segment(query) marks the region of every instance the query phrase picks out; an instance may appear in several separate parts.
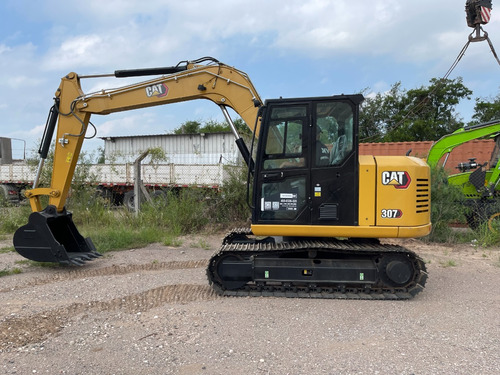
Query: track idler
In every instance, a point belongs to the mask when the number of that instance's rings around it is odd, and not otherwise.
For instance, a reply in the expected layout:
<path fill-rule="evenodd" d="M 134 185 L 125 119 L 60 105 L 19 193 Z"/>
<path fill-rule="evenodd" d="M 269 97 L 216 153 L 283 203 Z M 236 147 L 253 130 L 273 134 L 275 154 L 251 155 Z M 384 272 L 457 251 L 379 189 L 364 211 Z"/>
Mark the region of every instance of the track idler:
<path fill-rule="evenodd" d="M 13 241 L 15 249 L 19 254 L 28 259 L 41 262 L 55 262 L 67 265 L 82 265 L 87 261 L 94 259 L 101 256 L 96 250 L 90 238 L 84 238 L 79 232 L 72 219 L 72 214 L 65 209 L 61 212 L 57 212 L 56 207 L 50 205 L 42 211 L 38 212 L 34 212 L 29 216 L 28 223 L 17 230 L 14 235 Z"/>

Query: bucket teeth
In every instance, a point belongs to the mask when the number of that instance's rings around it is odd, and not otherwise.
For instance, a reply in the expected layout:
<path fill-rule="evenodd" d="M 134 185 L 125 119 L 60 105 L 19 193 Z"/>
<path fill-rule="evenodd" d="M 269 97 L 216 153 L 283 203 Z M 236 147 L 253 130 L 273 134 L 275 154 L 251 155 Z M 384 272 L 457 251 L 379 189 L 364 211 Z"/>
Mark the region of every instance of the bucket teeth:
<path fill-rule="evenodd" d="M 86 263 L 85 262 L 80 260 L 81 259 L 73 258 L 69 260 L 72 265 L 80 266 L 82 266 Z"/>
<path fill-rule="evenodd" d="M 96 252 L 87 252 L 85 253 L 68 253 L 68 255 L 70 259 L 70 263 L 74 265 L 80 266 L 85 264 L 85 262 L 90 261 L 99 257 L 103 255 Z"/>
<path fill-rule="evenodd" d="M 86 254 L 79 254 L 75 257 L 83 261 L 89 261 L 93 259 L 94 258 L 92 258 Z"/>

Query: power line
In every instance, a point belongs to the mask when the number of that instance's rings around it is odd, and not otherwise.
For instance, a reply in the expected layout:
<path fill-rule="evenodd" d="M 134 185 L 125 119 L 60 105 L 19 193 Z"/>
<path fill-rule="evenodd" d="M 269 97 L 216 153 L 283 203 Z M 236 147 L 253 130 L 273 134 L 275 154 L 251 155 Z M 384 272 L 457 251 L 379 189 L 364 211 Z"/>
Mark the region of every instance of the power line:
<path fill-rule="evenodd" d="M 490 39 L 487 33 L 479 24 L 475 26 L 475 30 L 470 34 L 467 41 L 446 73 L 437 83 L 433 89 L 422 100 L 409 110 L 403 118 L 387 131 L 386 134 L 395 130 L 402 125 L 407 118 L 412 115 L 416 115 L 425 105 L 428 100 L 445 82 L 461 60 L 465 54 L 471 42 L 477 42 L 486 40 L 488 43 L 492 53 L 499 65 L 500 65 L 500 60 Z M 378 136 L 377 134 L 363 139 L 360 141 L 364 141 Z M 480 34 L 482 30 L 483 35 Z"/>

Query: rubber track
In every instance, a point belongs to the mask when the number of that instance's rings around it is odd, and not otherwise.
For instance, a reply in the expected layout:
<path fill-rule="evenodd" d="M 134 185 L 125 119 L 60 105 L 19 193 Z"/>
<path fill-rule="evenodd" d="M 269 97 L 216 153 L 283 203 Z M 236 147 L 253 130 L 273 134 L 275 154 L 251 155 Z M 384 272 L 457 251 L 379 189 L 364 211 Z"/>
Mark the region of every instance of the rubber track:
<path fill-rule="evenodd" d="M 251 235 L 251 230 L 244 228 L 240 228 L 230 233 L 224 238 L 222 246 L 211 258 L 207 270 L 208 279 L 217 294 L 225 296 L 238 296 L 245 297 L 250 296 L 302 298 L 375 300 L 409 300 L 423 290 L 428 276 L 424 261 L 414 252 L 400 246 L 370 242 L 365 243 L 333 239 L 316 239 L 290 242 L 274 243 L 230 243 L 234 240 L 239 238 L 243 235 Z M 415 271 L 413 280 L 404 288 L 378 287 L 361 288 L 333 286 L 329 287 L 321 286 L 295 286 L 287 284 L 267 286 L 267 285 L 248 284 L 239 290 L 225 290 L 215 276 L 216 265 L 219 258 L 232 253 L 239 254 L 252 252 L 257 253 L 275 252 L 277 254 L 287 252 L 300 252 L 306 249 L 329 250 L 344 254 L 365 254 L 369 256 L 376 254 L 405 254 L 413 260 Z"/>

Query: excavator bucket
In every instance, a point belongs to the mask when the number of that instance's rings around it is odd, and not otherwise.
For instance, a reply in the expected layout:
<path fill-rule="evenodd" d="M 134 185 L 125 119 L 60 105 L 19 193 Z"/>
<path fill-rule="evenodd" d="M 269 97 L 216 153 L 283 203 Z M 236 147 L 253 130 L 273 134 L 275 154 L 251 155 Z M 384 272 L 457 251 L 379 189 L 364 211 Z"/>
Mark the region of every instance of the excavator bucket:
<path fill-rule="evenodd" d="M 29 216 L 28 223 L 20 228 L 15 232 L 13 240 L 16 251 L 22 256 L 31 260 L 42 262 L 56 262 L 67 265 L 83 265 L 85 262 L 101 256 L 96 250 L 90 238 L 84 238 L 79 232 L 72 219 L 72 214 L 65 210 L 59 214 L 54 206 L 49 206 L 41 212 L 34 212 Z"/>

